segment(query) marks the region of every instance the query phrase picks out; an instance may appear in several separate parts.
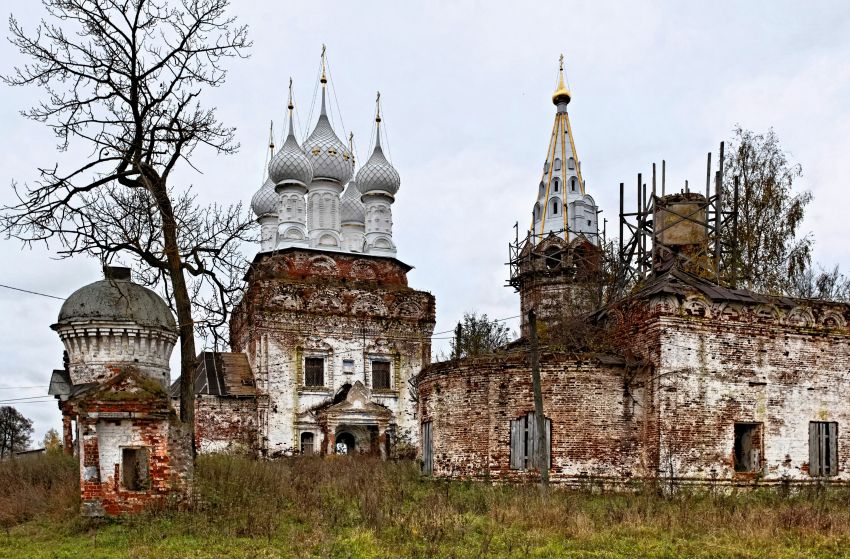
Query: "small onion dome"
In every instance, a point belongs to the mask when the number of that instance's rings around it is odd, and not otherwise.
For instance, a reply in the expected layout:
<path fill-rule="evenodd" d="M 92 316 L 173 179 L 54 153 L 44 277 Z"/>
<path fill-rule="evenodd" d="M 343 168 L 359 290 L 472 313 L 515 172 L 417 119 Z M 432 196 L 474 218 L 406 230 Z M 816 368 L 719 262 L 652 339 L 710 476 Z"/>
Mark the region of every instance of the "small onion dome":
<path fill-rule="evenodd" d="M 314 180 L 326 179 L 344 185 L 351 179 L 353 171 L 352 157 L 348 148 L 336 135 L 327 116 L 325 108 L 325 91 L 323 85 L 321 112 L 315 128 L 305 142 L 304 146 L 307 157 L 312 165 Z"/>
<path fill-rule="evenodd" d="M 277 185 L 288 183 L 294 183 L 307 187 L 313 179 L 313 168 L 309 159 L 298 144 L 293 131 L 292 118 L 290 113 L 289 122 L 289 131 L 283 146 L 271 160 L 268 168 L 270 180 Z"/>
<path fill-rule="evenodd" d="M 400 187 L 400 177 L 397 171 L 389 162 L 384 155 L 380 143 L 379 138 L 374 150 L 369 160 L 361 168 L 357 174 L 356 182 L 359 189 L 362 194 L 377 192 L 386 193 L 394 196 Z"/>
<path fill-rule="evenodd" d="M 259 217 L 276 214 L 278 210 L 278 202 L 279 198 L 275 190 L 275 184 L 269 177 L 259 190 L 253 196 L 251 202 L 251 207 L 255 214 Z"/>
<path fill-rule="evenodd" d="M 139 326 L 163 329 L 177 333 L 177 328 L 173 313 L 163 299 L 153 291 L 131 281 L 129 268 L 105 267 L 104 272 L 106 279 L 92 283 L 81 288 L 70 295 L 62 306 L 55 327 L 77 324 L 83 322 L 132 322 Z"/>
<path fill-rule="evenodd" d="M 556 105 L 569 103 L 571 99 L 571 94 L 565 83 L 563 67 L 563 56 L 561 56 L 561 60 L 559 74 L 559 82 L 558 87 L 552 97 L 553 103 Z"/>
<path fill-rule="evenodd" d="M 348 185 L 345 191 L 341 197 L 340 208 L 341 223 L 356 223 L 365 224 L 365 207 L 361 200 L 361 194 L 355 181 L 351 181 Z"/>

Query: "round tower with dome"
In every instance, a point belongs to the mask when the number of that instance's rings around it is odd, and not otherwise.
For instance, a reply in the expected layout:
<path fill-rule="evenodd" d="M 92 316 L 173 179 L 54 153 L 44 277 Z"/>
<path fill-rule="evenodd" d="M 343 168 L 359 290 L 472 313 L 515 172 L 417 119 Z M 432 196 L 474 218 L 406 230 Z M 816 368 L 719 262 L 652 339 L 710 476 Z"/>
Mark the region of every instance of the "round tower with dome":
<path fill-rule="evenodd" d="M 149 289 L 132 282 L 129 268 L 104 267 L 104 279 L 82 287 L 69 296 L 61 308 L 57 321 L 52 327 L 58 334 L 68 353 L 70 378 L 74 385 L 105 381 L 115 374 L 116 367 L 133 366 L 165 387 L 170 384 L 169 361 L 178 333 L 173 313 L 161 297 Z"/>

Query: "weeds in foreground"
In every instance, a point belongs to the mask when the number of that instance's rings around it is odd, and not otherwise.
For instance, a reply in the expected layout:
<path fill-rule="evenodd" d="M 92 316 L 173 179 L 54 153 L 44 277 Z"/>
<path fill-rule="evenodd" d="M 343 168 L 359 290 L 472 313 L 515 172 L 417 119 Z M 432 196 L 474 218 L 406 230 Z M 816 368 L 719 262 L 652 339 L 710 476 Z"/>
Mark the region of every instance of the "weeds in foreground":
<path fill-rule="evenodd" d="M 824 557 L 841 556 L 850 546 L 850 490 L 839 488 L 822 491 L 803 490 L 787 495 L 768 489 L 725 495 L 698 493 L 664 497 L 651 492 L 600 495 L 576 491 L 555 491 L 544 501 L 535 487 L 486 485 L 480 483 L 421 480 L 415 462 L 384 462 L 370 458 L 327 457 L 259 461 L 233 456 L 204 456 L 198 460 L 194 498 L 189 511 L 158 510 L 114 521 L 91 521 L 78 518 L 77 470 L 72 459 L 56 456 L 0 463 L 0 520 L 8 531 L 14 526 L 48 525 L 62 537 L 94 540 L 117 529 L 127 539 L 146 548 L 174 539 L 207 545 L 211 542 L 249 542 L 280 550 L 281 556 L 306 557 L 390 556 L 395 557 L 506 557 L 558 556 L 566 549 L 600 546 L 607 549 L 621 548 L 623 557 L 636 545 L 657 551 L 657 556 L 769 556 L 771 548 L 798 549 L 813 546 L 825 547 Z M 706 545 L 735 550 L 724 554 Z M 750 550 L 762 549 L 763 553 L 748 555 Z M 352 552 L 357 549 L 372 550 L 364 554 Z M 674 551 L 684 546 L 684 555 Z"/>

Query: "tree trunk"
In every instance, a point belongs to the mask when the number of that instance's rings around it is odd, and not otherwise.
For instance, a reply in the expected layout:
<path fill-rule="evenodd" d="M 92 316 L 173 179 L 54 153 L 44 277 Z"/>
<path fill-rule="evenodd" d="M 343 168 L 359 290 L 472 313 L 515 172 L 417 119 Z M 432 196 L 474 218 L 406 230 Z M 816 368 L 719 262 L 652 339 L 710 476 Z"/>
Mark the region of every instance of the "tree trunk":
<path fill-rule="evenodd" d="M 531 367 L 535 410 L 536 432 L 537 439 L 535 460 L 540 472 L 540 492 L 544 497 L 548 494 L 549 478 L 549 468 L 546 425 L 543 407 L 542 391 L 539 364 L 538 344 L 536 324 L 536 316 L 533 310 L 529 310 L 528 315 Z"/>
<path fill-rule="evenodd" d="M 181 358 L 180 395 L 180 419 L 186 426 L 191 439 L 192 453 L 195 454 L 194 421 L 194 377 L 197 364 L 197 358 L 194 340 L 194 330 L 191 312 L 191 302 L 184 276 L 177 236 L 177 224 L 166 186 L 162 180 L 155 182 L 152 193 L 157 203 L 162 220 L 164 250 L 166 255 L 178 322 Z"/>

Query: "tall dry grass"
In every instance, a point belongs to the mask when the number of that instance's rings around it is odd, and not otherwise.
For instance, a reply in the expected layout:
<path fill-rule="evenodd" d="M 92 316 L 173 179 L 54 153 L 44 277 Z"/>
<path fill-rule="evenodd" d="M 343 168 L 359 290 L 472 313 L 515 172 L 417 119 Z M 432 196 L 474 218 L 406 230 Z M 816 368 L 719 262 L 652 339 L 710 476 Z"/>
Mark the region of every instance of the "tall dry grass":
<path fill-rule="evenodd" d="M 807 489 L 787 494 L 767 489 L 724 495 L 701 493 L 661 496 L 652 492 L 601 495 L 587 492 L 556 490 L 543 500 L 535 487 L 422 480 L 415 462 L 384 462 L 371 458 L 327 457 L 258 461 L 236 456 L 201 456 L 197 462 L 195 490 L 189 511 L 158 510 L 121 521 L 142 539 L 149 536 L 153 542 L 174 533 L 196 537 L 246 537 L 288 542 L 312 542 L 313 547 L 336 541 L 340 534 L 364 534 L 388 549 L 403 549 L 405 557 L 438 557 L 447 547 L 474 544 L 484 558 L 491 546 L 516 554 L 543 539 L 588 540 L 604 535 L 636 537 L 710 538 L 753 541 L 830 539 L 850 542 L 850 490 L 843 488 Z M 41 517 L 66 521 L 66 526 L 82 526 L 78 520 L 77 470 L 74 459 L 58 455 L 0 463 L 0 521 L 5 528 Z M 331 555 L 331 550 L 313 549 L 313 553 Z"/>
<path fill-rule="evenodd" d="M 52 452 L 41 455 L 10 459 L 0 461 L 0 526 L 6 530 L 15 525 L 40 517 L 63 518 L 77 513 L 79 509 L 79 479 L 77 459 L 58 452 Z"/>

